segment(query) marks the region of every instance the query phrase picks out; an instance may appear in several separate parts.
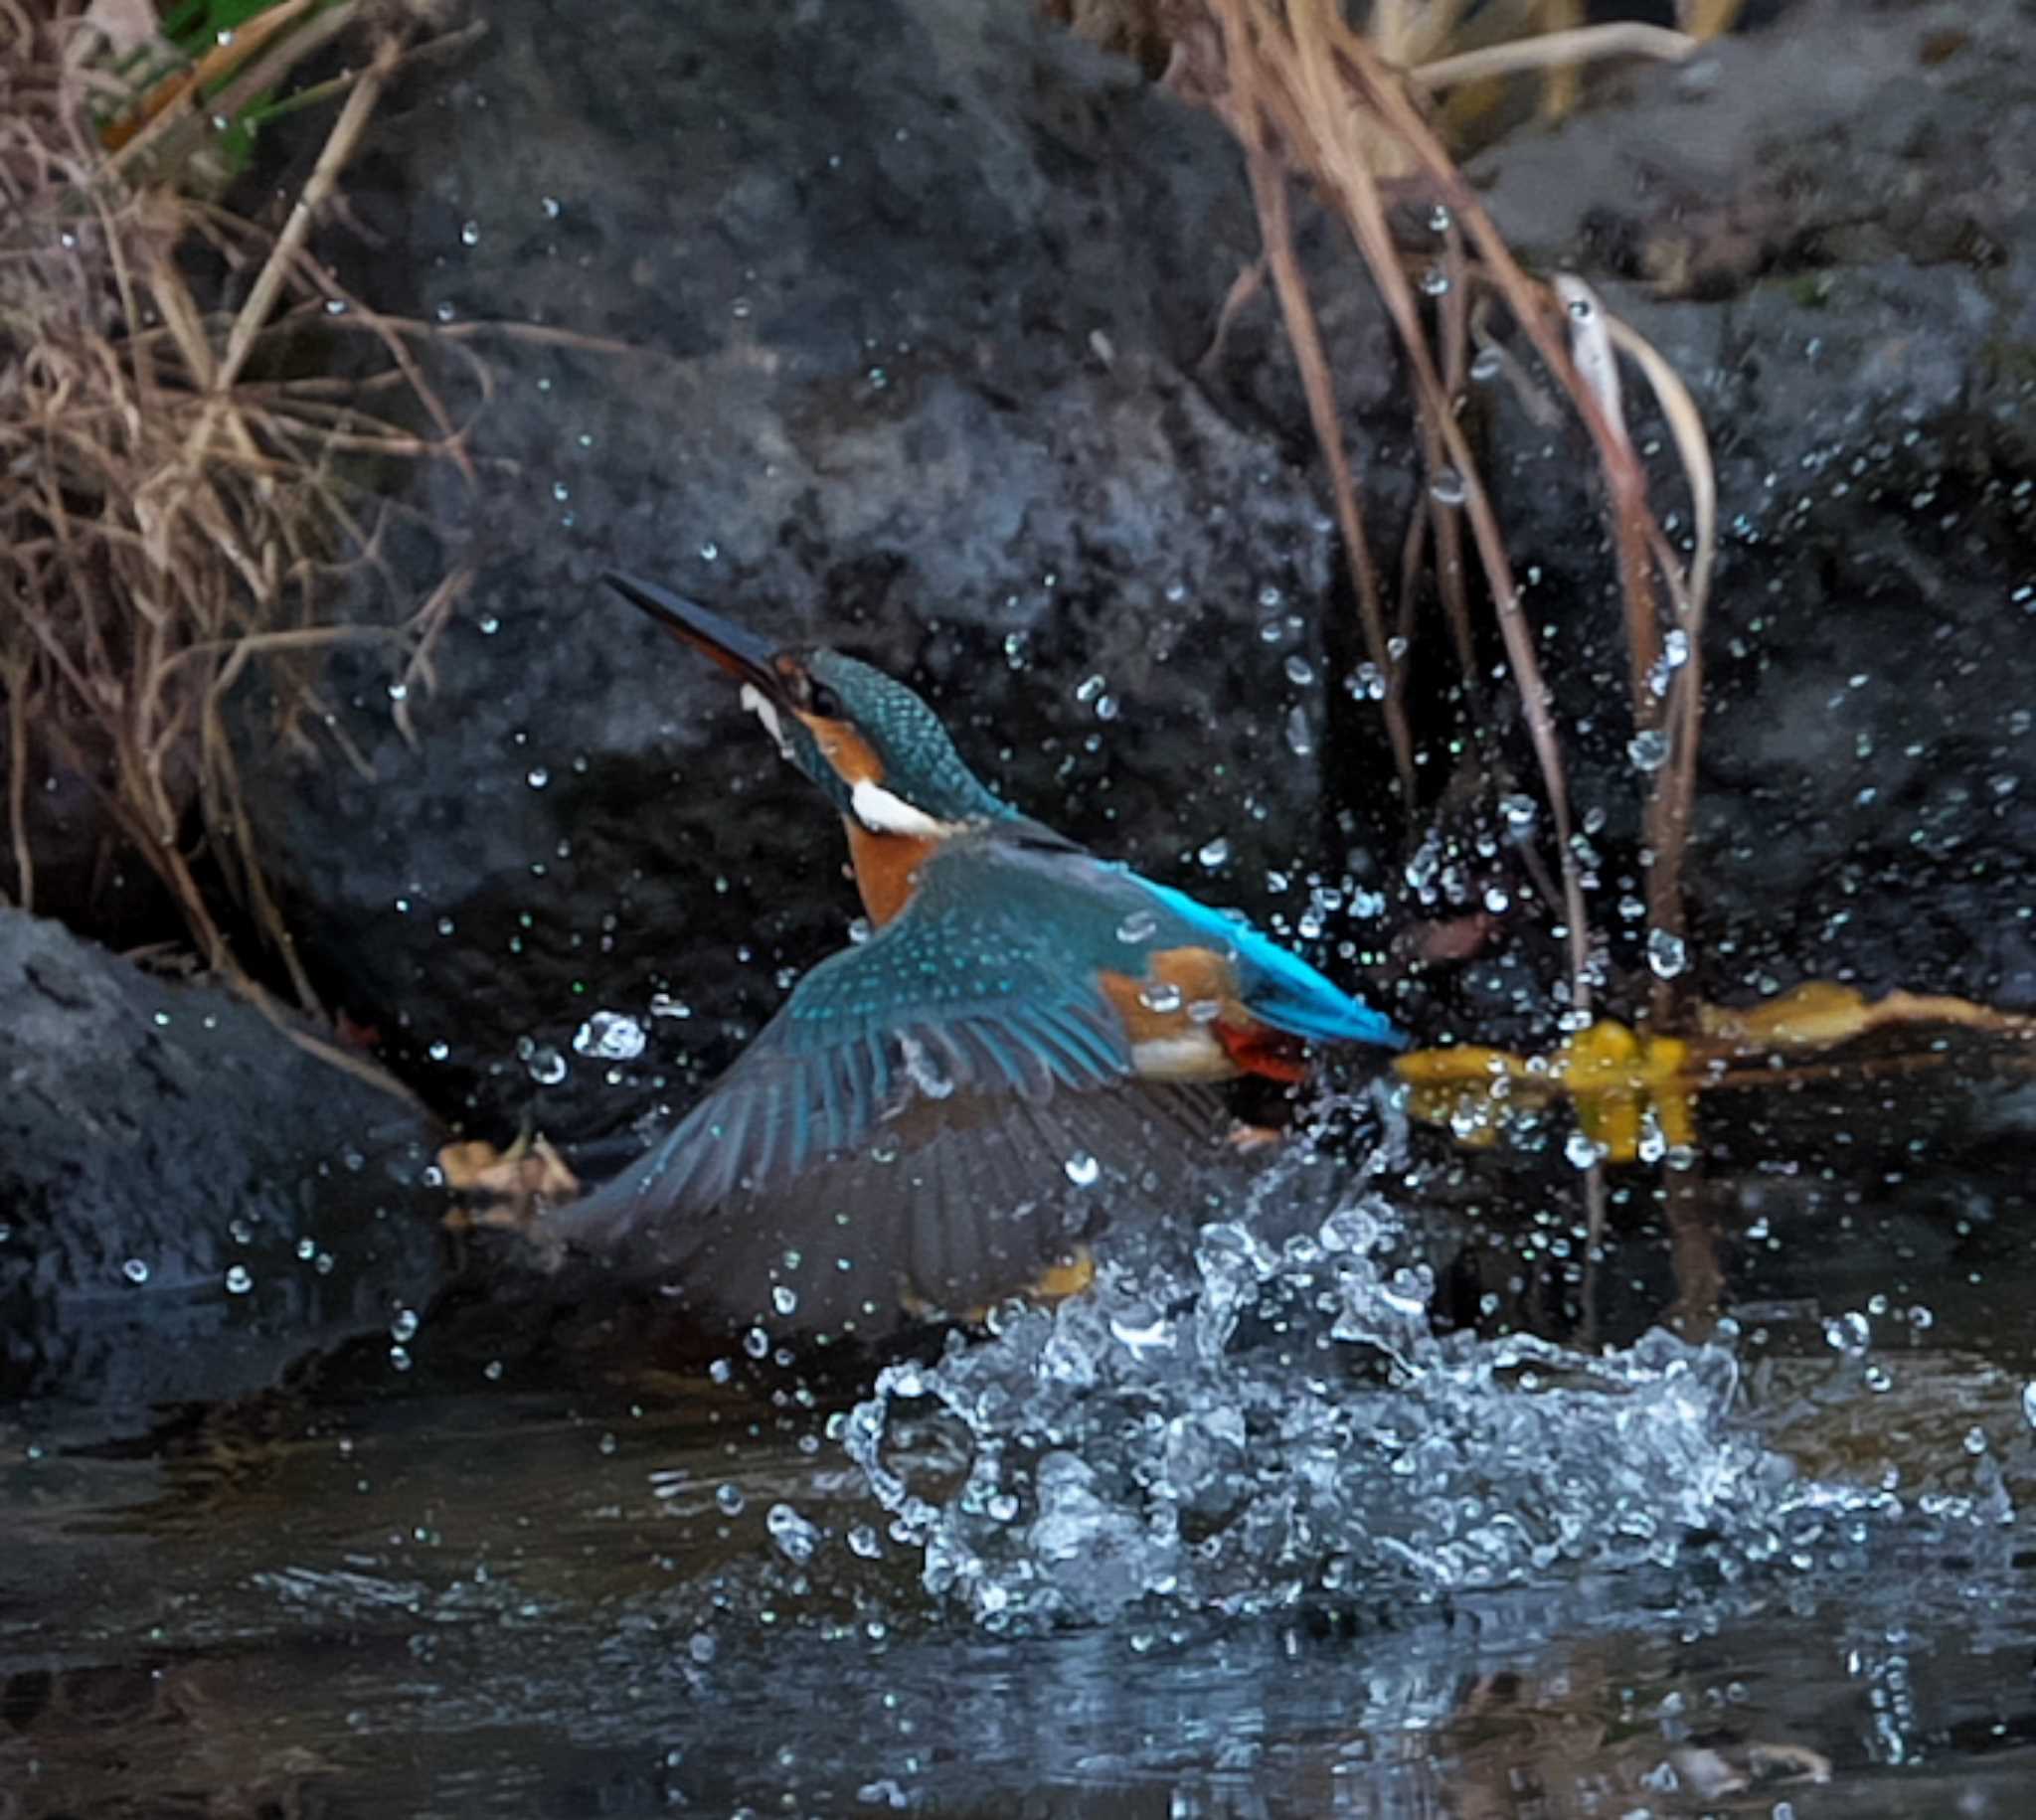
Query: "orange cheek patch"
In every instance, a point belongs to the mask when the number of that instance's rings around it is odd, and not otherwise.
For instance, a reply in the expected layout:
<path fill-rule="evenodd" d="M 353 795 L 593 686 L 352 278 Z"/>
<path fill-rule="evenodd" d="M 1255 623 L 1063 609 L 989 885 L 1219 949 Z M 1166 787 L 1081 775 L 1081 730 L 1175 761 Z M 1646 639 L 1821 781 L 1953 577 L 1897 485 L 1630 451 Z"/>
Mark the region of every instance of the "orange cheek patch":
<path fill-rule="evenodd" d="M 873 746 L 848 723 L 801 713 L 795 716 L 811 733 L 823 755 L 841 778 L 851 786 L 862 782 L 883 783 L 885 774 L 883 766 Z"/>

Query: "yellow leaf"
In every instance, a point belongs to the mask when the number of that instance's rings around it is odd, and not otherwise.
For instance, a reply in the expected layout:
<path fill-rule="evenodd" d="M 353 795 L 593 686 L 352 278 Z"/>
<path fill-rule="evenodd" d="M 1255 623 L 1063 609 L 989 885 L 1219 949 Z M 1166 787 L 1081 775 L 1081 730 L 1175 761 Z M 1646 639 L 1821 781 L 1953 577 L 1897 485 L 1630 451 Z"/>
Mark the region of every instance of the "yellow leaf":
<path fill-rule="evenodd" d="M 1605 1019 L 1577 1033 L 1547 1058 L 1522 1058 L 1500 1050 L 1470 1046 L 1415 1052 L 1394 1065 L 1408 1085 L 1411 1116 L 1447 1127 L 1467 1147 L 1490 1146 L 1515 1108 L 1540 1106 L 1559 1094 L 1571 1100 L 1579 1126 L 1614 1163 L 1635 1160 L 1650 1111 L 1663 1142 L 1675 1148 L 1696 1143 L 1695 1094 L 1708 1088 L 1759 1085 L 1757 1074 L 1731 1074 L 1725 1066 L 1731 1060 L 1828 1050 L 1880 1029 L 1947 1025 L 2024 1041 L 2036 1040 L 2036 1016 L 2000 1011 L 1953 997 L 1892 993 L 1870 1004 L 1858 990 L 1826 981 L 1810 981 L 1761 1006 L 1739 1009 L 1699 1006 L 1695 1039 L 1653 1036 Z"/>

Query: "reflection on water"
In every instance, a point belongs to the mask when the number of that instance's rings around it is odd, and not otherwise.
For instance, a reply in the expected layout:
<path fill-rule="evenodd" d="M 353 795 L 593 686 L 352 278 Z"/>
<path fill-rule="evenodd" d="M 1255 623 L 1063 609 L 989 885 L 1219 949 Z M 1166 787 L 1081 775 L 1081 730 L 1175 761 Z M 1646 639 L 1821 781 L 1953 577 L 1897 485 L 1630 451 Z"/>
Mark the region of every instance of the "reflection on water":
<path fill-rule="evenodd" d="M 1194 1815 L 2022 1814 L 2036 1706 L 2028 1676 L 2036 1619 L 2016 1516 L 2033 1489 L 2026 1336 L 1990 1311 L 2026 1308 L 2030 1271 L 2008 1224 L 1973 1225 L 1979 1177 L 1819 1179 L 1854 1245 L 1770 1244 L 1777 1205 L 1738 1182 L 1731 1317 L 1703 1345 L 1654 1331 L 1612 1346 L 1438 1329 L 1431 1250 L 1381 1181 L 1297 1168 L 1279 1200 L 1178 1242 L 1108 1256 L 1096 1294 L 827 1396 L 762 1366 L 665 1381 L 626 1359 L 578 1384 L 495 1373 L 427 1321 L 409 1343 L 413 1372 L 179 1417 L 139 1445 L 68 1445 L 62 1431 L 0 1430 L 0 1815 L 849 1813 Z M 1898 1232 L 1949 1235 L 1927 1255 L 1900 1256 L 1877 1224 L 1900 1201 Z M 1631 1279 L 1660 1235 L 1616 1244 L 1598 1268 Z"/>

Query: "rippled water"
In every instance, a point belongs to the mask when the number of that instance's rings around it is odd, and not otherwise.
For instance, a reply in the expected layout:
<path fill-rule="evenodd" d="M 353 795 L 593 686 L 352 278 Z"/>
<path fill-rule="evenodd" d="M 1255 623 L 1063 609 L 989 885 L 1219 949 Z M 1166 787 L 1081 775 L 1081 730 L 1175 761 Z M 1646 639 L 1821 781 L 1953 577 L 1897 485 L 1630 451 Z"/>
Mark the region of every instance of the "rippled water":
<path fill-rule="evenodd" d="M 44 1418 L 0 1432 L 0 1814 L 2022 1814 L 2036 1617 L 2022 1539 L 2032 1489 L 2028 1252 L 1995 1174 L 1947 1164 L 1924 1182 L 1821 1170 L 1806 1201 L 1795 1174 L 1755 1170 L 1713 1186 L 1734 1264 L 1732 1314 L 1702 1343 L 1629 1319 L 1616 1345 L 1451 1321 L 1448 1249 L 1399 1192 L 1402 1138 L 1389 1129 L 1370 1172 L 1293 1153 L 1232 1222 L 1104 1253 L 1094 1293 L 1050 1310 L 1006 1308 L 990 1333 L 827 1387 L 742 1353 L 697 1378 L 631 1355 L 502 1369 L 446 1316 L 424 1320 L 406 1373 L 377 1362 L 286 1394 L 174 1416 L 138 1442 L 91 1441 Z M 1664 1248 L 1644 1233 L 1615 1241 L 1593 1269 L 1633 1301 Z"/>

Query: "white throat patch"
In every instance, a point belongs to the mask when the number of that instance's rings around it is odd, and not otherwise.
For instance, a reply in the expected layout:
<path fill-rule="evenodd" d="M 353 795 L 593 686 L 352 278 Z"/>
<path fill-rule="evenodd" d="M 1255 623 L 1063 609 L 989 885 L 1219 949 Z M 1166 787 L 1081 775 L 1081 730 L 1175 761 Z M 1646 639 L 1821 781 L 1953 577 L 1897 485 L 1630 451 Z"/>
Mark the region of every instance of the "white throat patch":
<path fill-rule="evenodd" d="M 925 839 L 939 839 L 958 832 L 958 825 L 942 822 L 912 805 L 873 780 L 865 779 L 853 784 L 850 803 L 857 820 L 871 833 L 901 835 Z"/>
<path fill-rule="evenodd" d="M 784 733 L 774 705 L 754 685 L 746 682 L 742 686 L 739 700 L 745 709 L 756 714 L 776 745 L 782 756 L 788 759 L 792 756 L 791 746 Z"/>

